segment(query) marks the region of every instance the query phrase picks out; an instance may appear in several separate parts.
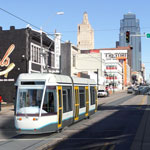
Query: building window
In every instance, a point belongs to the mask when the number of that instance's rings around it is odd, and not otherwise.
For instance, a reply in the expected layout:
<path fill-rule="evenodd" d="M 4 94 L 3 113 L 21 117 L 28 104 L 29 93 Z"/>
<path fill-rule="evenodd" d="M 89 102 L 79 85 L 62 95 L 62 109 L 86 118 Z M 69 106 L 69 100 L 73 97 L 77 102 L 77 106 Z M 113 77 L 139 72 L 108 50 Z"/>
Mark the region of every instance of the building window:
<path fill-rule="evenodd" d="M 36 45 L 32 43 L 31 44 L 31 58 L 32 62 L 41 63 L 41 51 L 40 53 L 41 49 L 40 46 Z"/>
<path fill-rule="evenodd" d="M 41 63 L 41 57 L 40 48 L 38 48 L 38 62 Z"/>
<path fill-rule="evenodd" d="M 50 54 L 50 65 L 51 67 L 55 67 L 55 56 L 54 52 L 51 51 Z"/>
<path fill-rule="evenodd" d="M 73 67 L 76 67 L 76 58 L 74 54 L 73 57 Z"/>
<path fill-rule="evenodd" d="M 79 25 L 78 30 L 80 33 L 80 27 Z"/>

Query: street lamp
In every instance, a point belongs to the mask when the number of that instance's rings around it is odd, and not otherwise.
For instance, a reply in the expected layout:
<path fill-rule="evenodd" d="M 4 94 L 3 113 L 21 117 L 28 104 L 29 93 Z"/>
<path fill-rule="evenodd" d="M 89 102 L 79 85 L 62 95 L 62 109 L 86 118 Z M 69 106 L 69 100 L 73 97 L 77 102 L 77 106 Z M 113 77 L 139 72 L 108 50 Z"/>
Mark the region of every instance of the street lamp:
<path fill-rule="evenodd" d="M 64 15 L 64 12 L 58 12 L 55 14 L 60 15 Z"/>

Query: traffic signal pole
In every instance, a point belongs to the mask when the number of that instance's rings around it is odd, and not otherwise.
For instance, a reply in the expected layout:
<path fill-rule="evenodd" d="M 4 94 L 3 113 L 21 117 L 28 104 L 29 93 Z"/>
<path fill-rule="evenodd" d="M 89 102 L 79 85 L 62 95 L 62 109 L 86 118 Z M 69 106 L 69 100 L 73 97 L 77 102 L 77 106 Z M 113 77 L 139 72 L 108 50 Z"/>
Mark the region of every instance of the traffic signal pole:
<path fill-rule="evenodd" d="M 133 35 L 131 33 L 130 37 L 145 37 L 150 38 L 150 33 L 145 33 L 147 34 L 144 33 L 143 35 L 139 34 Z"/>
<path fill-rule="evenodd" d="M 130 31 L 126 31 L 126 43 L 130 43 L 130 38 L 133 37 L 143 37 L 150 38 L 150 33 L 146 33 L 145 35 L 145 32 L 142 36 L 142 34 L 137 34 L 133 35 L 135 34 L 130 34 Z"/>

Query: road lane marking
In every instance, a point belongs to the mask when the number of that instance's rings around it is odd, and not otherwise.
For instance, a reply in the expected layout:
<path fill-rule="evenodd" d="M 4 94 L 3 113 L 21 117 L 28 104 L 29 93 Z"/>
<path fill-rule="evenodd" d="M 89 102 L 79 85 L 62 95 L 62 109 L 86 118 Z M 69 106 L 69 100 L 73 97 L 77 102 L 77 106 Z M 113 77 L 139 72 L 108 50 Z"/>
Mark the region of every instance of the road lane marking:
<path fill-rule="evenodd" d="M 139 150 L 143 149 L 145 143 L 146 144 L 150 142 L 146 140 L 148 139 L 145 139 L 146 135 L 147 137 L 147 133 L 150 133 L 150 129 L 149 127 L 150 121 L 149 119 L 150 115 L 149 110 L 148 112 L 145 108 L 144 113 L 139 124 L 139 127 L 138 127 L 133 141 L 131 146 L 130 150 Z M 149 107 L 149 104 L 146 106 Z"/>
<path fill-rule="evenodd" d="M 145 99 L 148 97 L 146 96 L 145 95 L 142 99 L 141 103 L 138 105 L 143 105 L 145 101 Z"/>
<path fill-rule="evenodd" d="M 142 99 L 140 103 L 139 102 L 140 107 L 138 107 L 138 109 L 142 109 L 142 104 L 143 106 L 147 97 L 146 94 Z"/>

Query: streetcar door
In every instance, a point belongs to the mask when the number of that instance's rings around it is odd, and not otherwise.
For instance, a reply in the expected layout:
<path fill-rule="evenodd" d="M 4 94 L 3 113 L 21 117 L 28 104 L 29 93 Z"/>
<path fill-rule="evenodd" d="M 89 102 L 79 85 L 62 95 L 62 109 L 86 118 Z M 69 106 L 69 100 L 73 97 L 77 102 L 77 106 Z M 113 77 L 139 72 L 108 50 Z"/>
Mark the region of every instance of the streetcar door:
<path fill-rule="evenodd" d="M 95 112 L 97 112 L 98 106 L 98 101 L 97 90 L 96 86 L 94 87 L 95 91 Z"/>
<path fill-rule="evenodd" d="M 85 116 L 87 117 L 89 114 L 89 93 L 88 86 L 85 87 L 85 91 L 86 105 L 86 111 Z"/>
<path fill-rule="evenodd" d="M 62 87 L 60 86 L 57 87 L 58 101 L 58 128 L 62 127 L 62 116 L 63 112 L 62 105 Z"/>
<path fill-rule="evenodd" d="M 75 92 L 75 118 L 74 119 L 75 121 L 79 119 L 79 87 L 75 86 L 74 88 Z"/>

